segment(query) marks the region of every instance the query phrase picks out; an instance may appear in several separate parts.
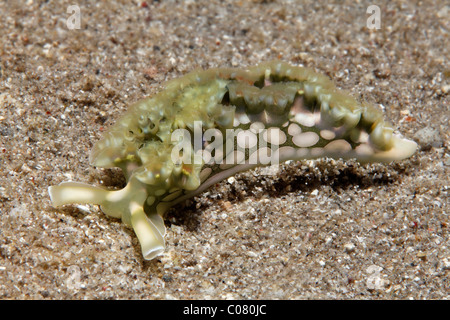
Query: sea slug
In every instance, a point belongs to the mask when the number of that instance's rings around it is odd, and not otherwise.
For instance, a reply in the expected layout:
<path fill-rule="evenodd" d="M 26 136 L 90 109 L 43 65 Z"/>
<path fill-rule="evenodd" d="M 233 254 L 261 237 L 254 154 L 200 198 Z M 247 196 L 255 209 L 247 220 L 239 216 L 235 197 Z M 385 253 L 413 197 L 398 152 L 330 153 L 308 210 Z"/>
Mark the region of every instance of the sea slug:
<path fill-rule="evenodd" d="M 132 105 L 127 113 L 113 125 L 95 145 L 90 155 L 90 164 L 99 167 L 118 167 L 122 169 L 128 183 L 122 190 L 111 190 L 76 182 L 65 182 L 48 188 L 53 206 L 75 203 L 99 204 L 105 214 L 118 218 L 133 228 L 140 242 L 144 258 L 150 260 L 161 254 L 165 247 L 164 239 L 165 229 L 163 215 L 172 206 L 203 191 L 209 186 L 240 171 L 290 160 L 312 159 L 321 157 L 354 158 L 362 162 L 387 162 L 409 158 L 416 150 L 417 144 L 394 133 L 394 128 L 385 121 L 380 110 L 365 102 L 359 102 L 345 92 L 338 90 L 330 79 L 307 68 L 294 66 L 278 61 L 271 61 L 245 70 L 229 68 L 219 68 L 192 72 L 180 78 L 167 82 L 164 90 Z"/>

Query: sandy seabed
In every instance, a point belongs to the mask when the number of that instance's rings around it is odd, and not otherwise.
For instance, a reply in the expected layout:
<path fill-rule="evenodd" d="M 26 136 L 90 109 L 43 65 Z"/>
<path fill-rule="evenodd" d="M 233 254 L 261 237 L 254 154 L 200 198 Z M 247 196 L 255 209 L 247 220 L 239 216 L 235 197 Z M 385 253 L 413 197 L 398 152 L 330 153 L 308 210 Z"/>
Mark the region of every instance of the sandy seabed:
<path fill-rule="evenodd" d="M 367 28 L 369 1 L 339 1 L 339 5 L 312 1 L 77 1 L 81 19 L 78 29 L 70 8 L 74 1 L 0 1 L 0 253 L 0 299 L 448 299 L 450 264 L 449 220 L 449 104 L 450 78 L 449 53 L 450 7 L 446 1 L 379 1 L 380 29 Z M 274 59 L 312 68 L 331 77 L 340 89 L 380 106 L 401 134 L 420 143 L 420 150 L 410 159 L 396 163 L 362 165 L 356 162 L 326 159 L 285 164 L 269 175 L 263 168 L 241 173 L 217 185 L 187 203 L 172 209 L 166 217 L 167 252 L 153 261 L 144 261 L 135 234 L 118 220 L 106 217 L 97 206 L 67 206 L 61 209 L 52 208 L 46 189 L 67 179 L 118 188 L 125 182 L 119 171 L 88 166 L 89 149 L 130 104 L 159 90 L 162 83 L 195 69 L 223 66 L 243 67 Z"/>

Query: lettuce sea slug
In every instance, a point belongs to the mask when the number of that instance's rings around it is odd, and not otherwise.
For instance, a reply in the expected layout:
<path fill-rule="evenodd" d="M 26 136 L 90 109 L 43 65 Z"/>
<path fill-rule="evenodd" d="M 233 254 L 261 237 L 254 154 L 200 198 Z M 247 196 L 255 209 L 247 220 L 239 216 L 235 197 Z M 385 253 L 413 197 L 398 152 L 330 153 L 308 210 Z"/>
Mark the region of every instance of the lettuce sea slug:
<path fill-rule="evenodd" d="M 315 159 L 320 157 L 353 158 L 362 162 L 387 162 L 408 158 L 416 151 L 416 143 L 394 133 L 393 127 L 386 122 L 381 111 L 368 103 L 360 102 L 337 88 L 330 79 L 307 68 L 297 67 L 277 60 L 245 69 L 221 68 L 192 72 L 180 78 L 167 82 L 164 91 L 133 104 L 127 113 L 113 125 L 95 145 L 90 155 L 90 165 L 107 168 L 116 167 L 123 169 L 127 182 L 126 187 L 117 191 L 75 182 L 65 182 L 48 188 L 53 206 L 75 203 L 88 203 L 100 205 L 104 213 L 112 217 L 121 218 L 123 222 L 133 228 L 140 242 L 144 258 L 150 260 L 164 252 L 164 240 L 165 228 L 162 216 L 170 207 L 201 192 L 211 185 L 238 172 L 259 166 L 276 164 L 289 160 Z"/>

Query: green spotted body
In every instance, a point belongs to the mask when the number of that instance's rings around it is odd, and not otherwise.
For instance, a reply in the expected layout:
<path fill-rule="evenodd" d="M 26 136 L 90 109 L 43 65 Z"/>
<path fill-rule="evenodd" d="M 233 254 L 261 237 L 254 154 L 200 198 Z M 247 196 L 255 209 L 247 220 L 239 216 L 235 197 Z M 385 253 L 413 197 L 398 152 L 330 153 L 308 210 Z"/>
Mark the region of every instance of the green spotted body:
<path fill-rule="evenodd" d="M 306 68 L 296 67 L 280 61 L 274 61 L 243 70 L 227 68 L 221 68 L 193 72 L 167 83 L 164 90 L 131 106 L 129 111 L 113 125 L 92 150 L 90 160 L 92 165 L 102 167 L 121 167 L 129 183 L 123 190 L 111 191 L 74 182 L 66 182 L 48 189 L 54 205 L 81 202 L 100 204 L 106 214 L 120 218 L 134 229 L 140 241 L 144 257 L 150 260 L 163 252 L 165 230 L 162 216 L 173 205 L 201 192 L 209 186 L 237 172 L 258 166 L 279 163 L 287 160 L 310 159 L 321 157 L 355 158 L 360 161 L 389 161 L 407 158 L 415 152 L 416 144 L 393 133 L 393 128 L 384 121 L 381 111 L 366 103 L 360 103 L 349 95 L 337 89 L 329 78 Z M 177 139 L 174 134 L 182 132 Z M 178 149 L 183 139 L 182 149 Z"/>

